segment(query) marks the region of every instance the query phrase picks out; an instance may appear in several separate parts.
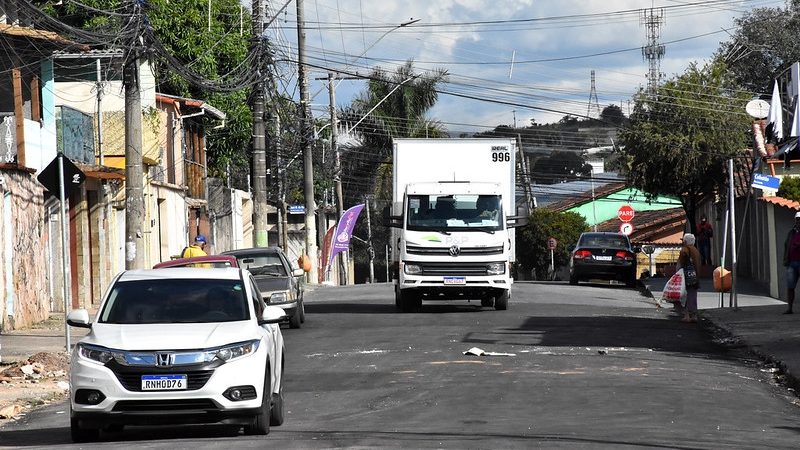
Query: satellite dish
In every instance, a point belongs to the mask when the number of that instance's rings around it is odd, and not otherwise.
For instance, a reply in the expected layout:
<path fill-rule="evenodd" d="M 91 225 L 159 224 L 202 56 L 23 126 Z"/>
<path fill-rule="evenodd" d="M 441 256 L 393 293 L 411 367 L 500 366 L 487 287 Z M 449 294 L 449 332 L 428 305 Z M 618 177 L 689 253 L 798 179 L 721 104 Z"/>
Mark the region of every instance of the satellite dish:
<path fill-rule="evenodd" d="M 746 112 L 751 116 L 756 119 L 762 119 L 767 117 L 769 112 L 770 104 L 764 100 L 757 99 L 749 101 L 746 105 Z"/>

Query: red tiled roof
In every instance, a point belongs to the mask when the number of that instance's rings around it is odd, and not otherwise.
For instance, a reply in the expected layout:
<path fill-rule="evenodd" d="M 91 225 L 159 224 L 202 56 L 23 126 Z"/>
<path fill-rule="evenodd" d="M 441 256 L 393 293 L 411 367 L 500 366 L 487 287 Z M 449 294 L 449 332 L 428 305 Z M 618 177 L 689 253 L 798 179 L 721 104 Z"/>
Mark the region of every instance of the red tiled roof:
<path fill-rule="evenodd" d="M 799 202 L 781 197 L 775 196 L 770 197 L 762 197 L 758 199 L 764 202 L 773 204 L 795 210 L 800 210 L 800 202 Z"/>
<path fill-rule="evenodd" d="M 630 238 L 633 243 L 640 244 L 679 244 L 686 224 L 686 216 L 682 207 L 667 209 L 637 212 L 630 224 L 635 228 Z M 619 219 L 614 218 L 600 223 L 597 227 L 598 231 L 605 231 L 618 232 L 621 224 Z"/>

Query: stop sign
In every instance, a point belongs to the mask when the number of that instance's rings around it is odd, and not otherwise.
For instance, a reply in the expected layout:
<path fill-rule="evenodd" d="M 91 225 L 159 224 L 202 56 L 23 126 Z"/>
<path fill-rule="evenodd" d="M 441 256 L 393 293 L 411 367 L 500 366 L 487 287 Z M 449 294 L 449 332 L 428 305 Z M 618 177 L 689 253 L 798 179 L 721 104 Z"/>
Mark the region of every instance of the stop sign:
<path fill-rule="evenodd" d="M 635 213 L 633 208 L 629 205 L 622 205 L 618 210 L 618 218 L 623 222 L 630 222 L 634 217 Z"/>

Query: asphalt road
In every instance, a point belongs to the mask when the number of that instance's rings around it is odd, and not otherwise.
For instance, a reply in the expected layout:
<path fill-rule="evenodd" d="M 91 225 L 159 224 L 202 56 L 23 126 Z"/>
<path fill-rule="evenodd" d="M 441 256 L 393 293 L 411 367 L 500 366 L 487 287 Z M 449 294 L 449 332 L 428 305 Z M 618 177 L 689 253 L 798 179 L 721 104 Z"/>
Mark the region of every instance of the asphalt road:
<path fill-rule="evenodd" d="M 396 313 L 391 289 L 388 285 L 318 288 L 307 297 L 307 320 L 302 330 L 283 329 L 287 350 L 286 385 L 287 421 L 265 437 L 238 436 L 223 427 L 130 428 L 121 433 L 106 435 L 105 448 L 179 448 L 240 448 L 272 446 L 283 448 L 356 448 L 379 447 L 406 448 L 796 448 L 800 439 L 800 407 L 793 393 L 775 383 L 768 368 L 733 349 L 721 347 L 700 326 L 681 323 L 637 291 L 619 286 L 517 283 L 508 311 L 497 311 L 464 302 L 425 304 L 421 313 Z M 0 447 L 44 447 L 69 445 L 68 419 L 64 403 L 40 411 L 0 431 Z M 472 347 L 515 356 L 468 356 L 461 353 Z"/>

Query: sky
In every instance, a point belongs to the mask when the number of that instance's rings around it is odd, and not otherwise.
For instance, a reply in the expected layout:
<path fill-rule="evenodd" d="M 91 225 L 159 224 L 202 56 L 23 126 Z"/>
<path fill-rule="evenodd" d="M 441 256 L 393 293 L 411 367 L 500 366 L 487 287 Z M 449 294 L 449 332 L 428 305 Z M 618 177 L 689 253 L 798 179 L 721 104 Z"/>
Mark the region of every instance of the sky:
<path fill-rule="evenodd" d="M 411 58 L 418 73 L 444 68 L 449 75 L 448 82 L 439 85 L 439 100 L 428 116 L 441 122 L 450 132 L 490 130 L 498 125 L 521 126 L 556 122 L 566 115 L 591 116 L 611 103 L 621 107 L 626 116 L 633 106 L 632 99 L 637 90 L 647 85 L 648 62 L 643 58 L 641 48 L 649 42 L 643 18 L 648 12 L 656 17 L 658 40 L 665 48 L 659 71 L 668 79 L 683 72 L 691 62 L 705 63 L 734 32 L 734 19 L 755 8 L 783 8 L 783 0 L 603 0 L 401 0 L 302 0 L 306 29 L 306 61 L 309 65 L 309 89 L 314 117 L 328 116 L 329 98 L 325 78 L 329 69 L 345 74 L 367 75 L 375 66 L 391 71 Z M 268 35 L 275 45 L 278 59 L 297 61 L 297 18 L 295 1 L 268 1 Z M 342 107 L 367 86 L 364 80 L 341 80 L 336 86 L 336 105 Z M 279 68 L 280 90 L 297 98 L 296 65 L 283 62 Z M 596 109 L 590 102 L 592 69 L 595 73 Z"/>

